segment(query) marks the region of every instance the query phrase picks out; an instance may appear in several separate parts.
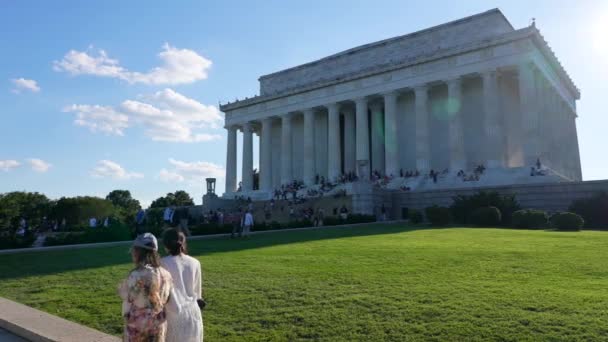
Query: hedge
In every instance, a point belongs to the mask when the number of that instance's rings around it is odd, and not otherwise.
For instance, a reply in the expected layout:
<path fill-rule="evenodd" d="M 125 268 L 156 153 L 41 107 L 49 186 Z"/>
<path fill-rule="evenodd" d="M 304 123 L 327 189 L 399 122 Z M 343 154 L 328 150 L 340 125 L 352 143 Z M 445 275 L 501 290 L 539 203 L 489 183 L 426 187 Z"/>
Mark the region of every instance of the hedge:
<path fill-rule="evenodd" d="M 425 214 L 427 219 L 432 225 L 436 225 L 441 226 L 448 225 L 451 221 L 451 213 L 450 209 L 446 207 L 442 207 L 434 205 L 430 207 L 425 208 Z"/>
<path fill-rule="evenodd" d="M 69 245 L 75 244 L 98 243 L 104 242 L 127 241 L 133 238 L 129 227 L 123 224 L 115 223 L 106 228 L 104 227 L 93 228 L 83 232 L 77 232 L 59 233 L 52 235 L 46 237 L 44 245 L 46 246 Z"/>
<path fill-rule="evenodd" d="M 498 208 L 501 214 L 501 222 L 504 226 L 510 224 L 511 217 L 514 212 L 521 209 L 514 195 L 501 195 L 496 191 L 486 192 L 482 191 L 476 194 L 468 196 L 460 195 L 453 198 L 453 202 L 450 208 L 452 212 L 452 216 L 455 222 L 461 224 L 468 224 L 472 223 L 472 214 L 475 209 L 482 207 L 494 207 Z"/>
<path fill-rule="evenodd" d="M 409 219 L 412 224 L 418 224 L 422 223 L 424 219 L 423 215 L 421 211 L 415 209 L 411 209 L 409 212 Z"/>
<path fill-rule="evenodd" d="M 600 192 L 592 196 L 592 197 L 580 199 L 573 201 L 569 208 L 569 212 L 577 214 L 583 218 L 585 223 L 585 227 L 597 229 L 608 229 L 608 193 L 604 192 Z"/>
<path fill-rule="evenodd" d="M 580 231 L 584 224 L 584 219 L 580 216 L 574 213 L 568 212 L 560 212 L 562 213 L 557 213 L 552 216 L 550 220 L 552 227 L 560 231 Z"/>
<path fill-rule="evenodd" d="M 4 236 L 0 237 L 0 249 L 14 249 L 31 247 L 35 240 L 34 234 L 28 232 L 24 237 L 8 236 Z"/>
<path fill-rule="evenodd" d="M 471 214 L 470 219 L 471 223 L 479 226 L 490 227 L 494 227 L 500 225 L 501 221 L 501 211 L 497 207 L 489 206 L 487 207 L 481 207 L 474 210 Z"/>
<path fill-rule="evenodd" d="M 530 229 L 542 229 L 547 227 L 548 221 L 548 216 L 546 212 L 541 210 L 527 209 L 525 210 L 519 210 L 513 213 L 511 221 L 513 226 L 517 228 Z"/>

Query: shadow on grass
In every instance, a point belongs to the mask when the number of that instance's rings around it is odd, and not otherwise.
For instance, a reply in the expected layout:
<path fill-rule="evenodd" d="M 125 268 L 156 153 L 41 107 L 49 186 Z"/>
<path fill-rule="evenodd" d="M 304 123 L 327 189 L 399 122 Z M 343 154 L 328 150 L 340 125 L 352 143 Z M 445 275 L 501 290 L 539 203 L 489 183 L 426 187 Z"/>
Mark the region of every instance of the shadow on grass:
<path fill-rule="evenodd" d="M 132 266 L 128 246 L 105 247 L 12 254 L 0 255 L 0 280 L 30 277 L 80 270 L 122 265 L 126 268 Z M 289 231 L 283 231 L 254 235 L 249 238 L 233 239 L 222 237 L 189 241 L 189 254 L 197 257 L 217 253 L 221 253 L 268 247 L 272 246 L 320 240 L 368 236 L 384 234 L 394 234 L 403 232 L 441 228 L 425 226 L 408 226 L 402 223 L 376 225 L 372 223 L 368 225 L 355 227 L 331 227 L 311 230 Z"/>

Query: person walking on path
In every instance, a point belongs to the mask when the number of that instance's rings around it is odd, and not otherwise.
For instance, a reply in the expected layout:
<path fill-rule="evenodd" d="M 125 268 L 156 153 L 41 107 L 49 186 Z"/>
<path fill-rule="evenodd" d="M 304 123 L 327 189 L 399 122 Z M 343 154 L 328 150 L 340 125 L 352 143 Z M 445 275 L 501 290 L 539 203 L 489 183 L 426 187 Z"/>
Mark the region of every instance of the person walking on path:
<path fill-rule="evenodd" d="M 251 211 L 247 211 L 244 216 L 243 219 L 243 225 L 242 223 L 243 229 L 243 236 L 247 237 L 250 233 L 251 229 L 254 224 L 254 220 Z"/>
<path fill-rule="evenodd" d="M 135 267 L 124 281 L 119 285 L 118 292 L 123 301 L 122 313 L 125 320 L 124 341 L 146 341 L 161 342 L 165 341 L 167 325 L 166 320 L 166 307 L 172 288 L 172 279 L 170 273 L 161 267 L 160 257 L 158 253 L 158 245 L 156 237 L 150 233 L 145 233 L 137 237 L 133 243 L 131 250 L 131 256 Z"/>
<path fill-rule="evenodd" d="M 235 238 L 238 233 L 238 237 L 240 238 L 242 234 L 242 228 L 243 228 L 242 224 L 243 218 L 242 212 L 239 208 L 239 210 L 237 213 L 236 211 L 230 215 L 230 221 L 232 225 L 232 227 L 231 238 Z"/>
<path fill-rule="evenodd" d="M 162 266 L 170 273 L 173 280 L 173 286 L 167 309 L 167 329 L 166 342 L 199 342 L 203 340 L 203 326 L 201 310 L 204 306 L 204 301 L 202 297 L 202 275 L 200 262 L 196 259 L 187 255 L 186 235 L 177 229 L 168 229 L 163 235 L 163 242 L 166 252 L 170 255 L 161 259 Z"/>

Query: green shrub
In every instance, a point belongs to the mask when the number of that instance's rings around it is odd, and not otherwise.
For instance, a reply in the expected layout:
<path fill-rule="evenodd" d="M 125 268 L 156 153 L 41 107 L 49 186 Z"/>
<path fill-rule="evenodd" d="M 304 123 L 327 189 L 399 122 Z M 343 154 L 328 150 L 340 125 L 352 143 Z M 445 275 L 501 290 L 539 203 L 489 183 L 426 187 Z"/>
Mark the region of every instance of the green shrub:
<path fill-rule="evenodd" d="M 58 233 L 47 237 L 45 241 L 45 246 L 69 245 L 76 244 L 97 243 L 104 242 L 127 241 L 132 239 L 131 231 L 129 227 L 120 223 L 112 223 L 108 228 L 101 227 L 88 230 L 84 232 L 78 232 Z M 161 235 L 158 233 L 157 237 Z"/>
<path fill-rule="evenodd" d="M 473 224 L 480 226 L 489 227 L 494 227 L 500 225 L 501 221 L 501 212 L 497 207 L 489 206 L 487 207 L 481 207 L 474 210 L 471 214 L 469 221 Z"/>
<path fill-rule="evenodd" d="M 527 209 L 523 210 L 519 210 L 513 213 L 511 222 L 514 227 L 526 229 L 541 229 L 546 227 L 548 222 L 548 216 L 546 212 L 541 210 Z"/>
<path fill-rule="evenodd" d="M 10 236 L 0 236 L 0 249 L 11 249 L 26 248 L 31 247 L 35 240 L 35 237 L 33 233 L 28 233 L 24 237 Z"/>
<path fill-rule="evenodd" d="M 494 207 L 498 208 L 501 214 L 501 223 L 505 225 L 509 224 L 513 213 L 516 211 L 521 209 L 514 195 L 501 195 L 497 192 L 482 192 L 469 196 L 460 195 L 453 198 L 453 202 L 450 208 L 452 213 L 452 217 L 456 223 L 462 224 L 475 223 L 470 221 L 473 211 L 481 207 Z"/>
<path fill-rule="evenodd" d="M 418 210 L 414 209 L 410 209 L 412 210 L 409 210 L 409 216 L 408 214 L 409 219 L 412 224 L 418 224 L 422 223 L 424 218 L 422 212 Z"/>
<path fill-rule="evenodd" d="M 376 218 L 374 215 L 358 214 L 350 214 L 346 220 L 347 224 L 366 223 L 376 222 Z"/>
<path fill-rule="evenodd" d="M 190 233 L 194 236 L 203 235 L 208 235 L 228 233 L 232 233 L 232 224 L 228 224 L 220 225 L 213 223 L 207 223 L 205 224 L 200 224 L 189 226 Z M 256 230 L 254 225 L 254 230 Z"/>
<path fill-rule="evenodd" d="M 435 206 L 427 207 L 425 210 L 426 217 L 428 221 L 432 224 L 441 226 L 449 224 L 451 221 L 451 214 L 450 209 L 446 207 L 442 207 L 434 205 Z"/>
<path fill-rule="evenodd" d="M 604 192 L 600 192 L 591 197 L 573 201 L 569 208 L 569 212 L 577 214 L 583 218 L 585 223 L 585 227 L 597 229 L 608 229 L 608 193 Z"/>
<path fill-rule="evenodd" d="M 557 213 L 552 216 L 550 221 L 552 227 L 560 231 L 580 231 L 584 224 L 584 219 L 580 216 L 574 213 L 568 212 L 560 212 L 562 213 Z"/>
<path fill-rule="evenodd" d="M 324 220 L 324 225 L 327 226 L 334 226 L 338 225 L 345 224 L 345 221 L 339 218 L 340 217 L 331 216 L 330 217 L 326 217 Z"/>

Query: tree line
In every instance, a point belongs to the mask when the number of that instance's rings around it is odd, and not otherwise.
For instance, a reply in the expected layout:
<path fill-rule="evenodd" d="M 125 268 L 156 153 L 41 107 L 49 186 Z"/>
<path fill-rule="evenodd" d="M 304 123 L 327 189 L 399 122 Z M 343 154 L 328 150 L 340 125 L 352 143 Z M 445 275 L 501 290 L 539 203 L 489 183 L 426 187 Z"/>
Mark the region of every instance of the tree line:
<path fill-rule="evenodd" d="M 21 221 L 25 219 L 27 226 L 34 229 L 39 228 L 52 228 L 54 224 L 75 227 L 87 225 L 89 219 L 93 217 L 100 219 L 107 218 L 130 225 L 134 223 L 136 213 L 142 208 L 140 202 L 133 198 L 129 190 L 113 190 L 104 198 L 88 196 L 65 197 L 55 200 L 49 199 L 46 195 L 36 192 L 25 192 L 19 191 L 0 194 L 0 232 L 9 233 L 14 233 L 19 226 Z M 187 206 L 194 205 L 192 197 L 182 189 L 159 197 L 151 203 L 150 208 L 160 208 L 170 206 Z"/>

